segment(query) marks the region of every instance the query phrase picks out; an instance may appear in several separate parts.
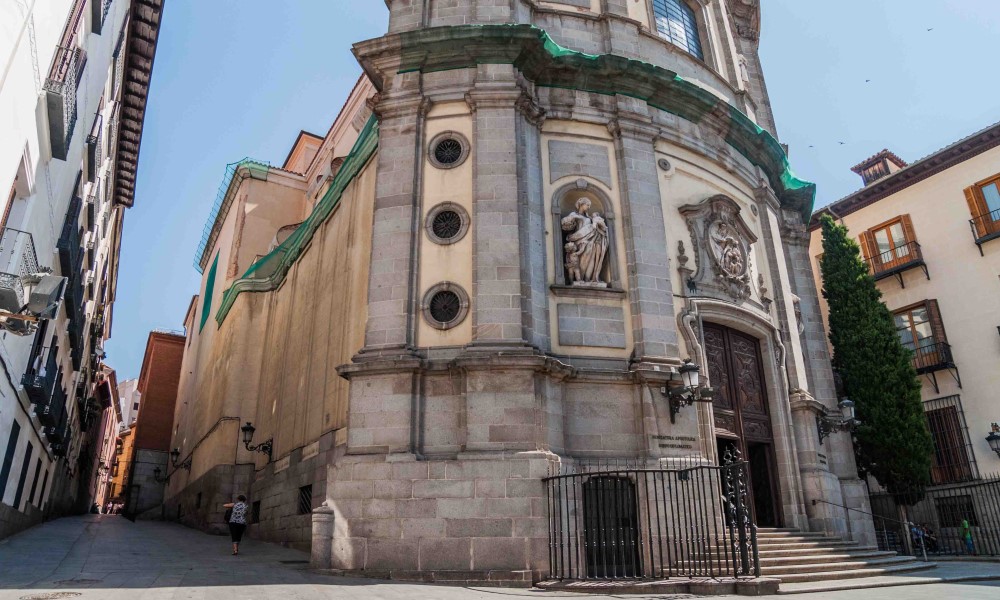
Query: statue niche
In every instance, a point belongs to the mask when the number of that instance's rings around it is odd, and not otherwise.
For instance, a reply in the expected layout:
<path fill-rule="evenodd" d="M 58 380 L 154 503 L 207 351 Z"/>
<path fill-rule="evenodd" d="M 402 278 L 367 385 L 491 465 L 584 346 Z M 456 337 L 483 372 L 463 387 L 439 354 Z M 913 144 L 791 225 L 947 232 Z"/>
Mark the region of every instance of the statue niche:
<path fill-rule="evenodd" d="M 608 284 L 604 279 L 603 271 L 609 248 L 609 233 L 607 222 L 598 211 L 592 211 L 592 200 L 585 196 L 576 200 L 575 210 L 561 218 L 561 228 L 564 233 L 564 264 L 567 280 L 572 286 L 607 288 Z"/>

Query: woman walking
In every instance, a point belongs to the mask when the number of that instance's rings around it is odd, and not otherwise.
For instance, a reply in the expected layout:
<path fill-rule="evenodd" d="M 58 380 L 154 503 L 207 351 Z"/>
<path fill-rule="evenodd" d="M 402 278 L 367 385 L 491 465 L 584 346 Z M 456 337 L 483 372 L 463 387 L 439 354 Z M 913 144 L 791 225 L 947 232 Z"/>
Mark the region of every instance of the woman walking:
<path fill-rule="evenodd" d="M 224 504 L 227 509 L 227 521 L 231 536 L 233 547 L 232 555 L 238 556 L 239 546 L 246 528 L 246 524 L 247 506 L 246 502 L 247 498 L 242 494 L 237 497 L 237 502 Z"/>

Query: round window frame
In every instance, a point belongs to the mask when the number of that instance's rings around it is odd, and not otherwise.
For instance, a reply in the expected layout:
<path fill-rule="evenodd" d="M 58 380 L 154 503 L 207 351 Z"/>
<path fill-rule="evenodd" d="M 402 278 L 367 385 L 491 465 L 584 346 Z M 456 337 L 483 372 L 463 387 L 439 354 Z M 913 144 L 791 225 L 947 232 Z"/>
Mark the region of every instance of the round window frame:
<path fill-rule="evenodd" d="M 470 300 L 468 295 L 464 289 L 459 285 L 453 282 L 447 281 L 443 281 L 433 286 L 427 290 L 423 296 L 421 303 L 421 311 L 426 322 L 432 327 L 439 330 L 449 330 L 459 325 L 465 320 L 468 315 L 470 307 Z M 460 301 L 460 307 L 458 313 L 455 318 L 447 322 L 438 321 L 431 315 L 430 306 L 431 299 L 437 294 L 445 291 L 453 293 L 457 295 Z"/>
<path fill-rule="evenodd" d="M 428 146 L 428 158 L 432 165 L 440 169 L 452 169 L 462 165 L 467 159 L 470 153 L 471 145 L 465 136 L 458 132 L 454 131 L 444 131 L 434 136 L 431 140 Z M 455 162 L 446 164 L 437 160 L 436 155 L 436 149 L 439 144 L 447 139 L 452 139 L 458 142 L 462 146 L 462 151 L 459 157 Z"/>
<path fill-rule="evenodd" d="M 470 218 L 468 213 L 465 208 L 458 204 L 453 202 L 443 202 L 436 205 L 428 211 L 424 223 L 424 228 L 427 235 L 432 241 L 440 245 L 449 245 L 454 244 L 462 240 L 468 232 L 470 225 Z M 435 233 L 433 229 L 434 221 L 438 214 L 449 210 L 458 214 L 461 220 L 461 226 L 457 234 L 450 238 L 442 238 Z"/>

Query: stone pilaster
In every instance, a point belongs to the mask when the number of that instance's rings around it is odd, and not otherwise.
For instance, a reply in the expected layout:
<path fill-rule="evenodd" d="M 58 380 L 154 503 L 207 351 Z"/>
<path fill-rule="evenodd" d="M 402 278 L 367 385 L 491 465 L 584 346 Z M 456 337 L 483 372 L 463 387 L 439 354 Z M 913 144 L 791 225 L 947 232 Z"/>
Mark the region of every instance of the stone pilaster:
<path fill-rule="evenodd" d="M 619 115 L 608 125 L 615 139 L 622 198 L 622 225 L 625 232 L 627 269 L 634 345 L 633 362 L 661 362 L 678 358 L 678 348 L 668 250 L 658 179 L 654 143 L 658 131 L 651 123 L 646 103 L 619 95 Z"/>
<path fill-rule="evenodd" d="M 419 218 L 419 184 L 422 166 L 422 137 L 425 103 L 419 94 L 413 93 L 397 98 L 380 100 L 374 108 L 380 119 L 380 130 L 375 203 L 373 220 L 372 257 L 369 277 L 368 316 L 363 354 L 404 353 L 413 344 L 414 284 L 416 279 L 415 234 L 419 229 L 414 220 Z"/>
<path fill-rule="evenodd" d="M 477 75 L 477 84 L 465 97 L 473 111 L 475 128 L 473 157 L 475 164 L 473 231 L 474 259 L 472 303 L 473 343 L 479 345 L 519 343 L 523 341 L 521 300 L 522 294 L 522 279 L 519 222 L 518 129 L 519 114 L 516 104 L 524 92 L 516 85 L 514 68 L 510 65 L 479 65 Z"/>

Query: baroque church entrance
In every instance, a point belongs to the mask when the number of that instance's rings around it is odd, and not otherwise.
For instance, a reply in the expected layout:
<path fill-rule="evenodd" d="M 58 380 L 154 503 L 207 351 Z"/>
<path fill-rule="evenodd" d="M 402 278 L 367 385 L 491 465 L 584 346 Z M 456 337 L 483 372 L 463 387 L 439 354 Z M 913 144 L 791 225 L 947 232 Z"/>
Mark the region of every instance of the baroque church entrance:
<path fill-rule="evenodd" d="M 711 386 L 716 390 L 713 400 L 715 429 L 720 463 L 727 449 L 739 450 L 744 460 L 749 463 L 751 504 L 757 525 L 767 527 L 780 526 L 782 521 L 780 509 L 774 453 L 773 434 L 764 379 L 759 341 L 753 337 L 723 326 L 706 323 L 704 327 L 705 349 Z"/>

